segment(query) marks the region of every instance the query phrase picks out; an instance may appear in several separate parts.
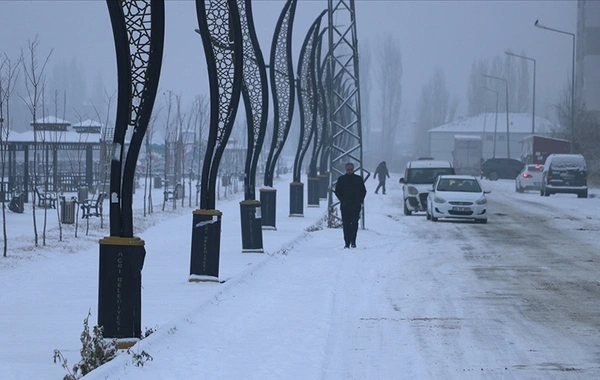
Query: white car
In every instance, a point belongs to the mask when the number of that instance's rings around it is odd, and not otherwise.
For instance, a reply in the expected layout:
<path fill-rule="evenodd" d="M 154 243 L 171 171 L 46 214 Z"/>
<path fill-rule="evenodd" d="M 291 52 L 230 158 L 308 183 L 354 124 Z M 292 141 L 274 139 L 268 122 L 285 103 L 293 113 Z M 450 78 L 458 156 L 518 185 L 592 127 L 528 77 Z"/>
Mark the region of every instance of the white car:
<path fill-rule="evenodd" d="M 525 165 L 515 180 L 515 188 L 516 192 L 522 193 L 526 190 L 535 190 L 539 191 L 541 188 L 542 179 L 543 165 L 535 164 L 529 164 Z"/>
<path fill-rule="evenodd" d="M 436 180 L 430 190 L 427 200 L 427 219 L 435 222 L 440 218 L 470 219 L 482 223 L 487 223 L 488 218 L 487 211 L 487 200 L 486 195 L 491 192 L 487 190 L 484 191 L 480 181 L 476 177 L 467 175 L 441 175 Z"/>

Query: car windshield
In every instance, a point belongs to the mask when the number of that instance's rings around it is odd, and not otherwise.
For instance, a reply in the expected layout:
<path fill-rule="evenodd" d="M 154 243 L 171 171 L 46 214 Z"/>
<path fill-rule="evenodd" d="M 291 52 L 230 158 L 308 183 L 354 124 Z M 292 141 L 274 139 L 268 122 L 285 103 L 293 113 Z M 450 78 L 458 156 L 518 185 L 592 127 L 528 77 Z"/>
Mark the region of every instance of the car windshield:
<path fill-rule="evenodd" d="M 407 182 L 415 184 L 433 184 L 435 180 L 439 175 L 454 174 L 452 168 L 414 168 L 408 170 Z"/>
<path fill-rule="evenodd" d="M 471 179 L 456 179 L 454 178 L 450 179 L 446 179 L 442 178 L 438 183 L 437 187 L 437 191 L 467 192 L 481 192 L 481 188 L 477 180 Z"/>

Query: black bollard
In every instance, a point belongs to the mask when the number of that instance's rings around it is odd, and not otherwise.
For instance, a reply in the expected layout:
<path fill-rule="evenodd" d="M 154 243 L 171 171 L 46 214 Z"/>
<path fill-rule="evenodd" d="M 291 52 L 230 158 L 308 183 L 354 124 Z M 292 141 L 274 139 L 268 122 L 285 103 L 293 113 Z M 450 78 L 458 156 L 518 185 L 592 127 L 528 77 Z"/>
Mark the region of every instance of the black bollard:
<path fill-rule="evenodd" d="M 303 217 L 303 182 L 291 182 L 290 185 L 290 217 Z"/>
<path fill-rule="evenodd" d="M 240 203 L 241 221 L 242 243 L 242 253 L 264 253 L 263 245 L 262 232 L 261 209 L 261 203 L 256 200 L 245 200 Z"/>
<path fill-rule="evenodd" d="M 319 196 L 320 200 L 327 200 L 328 195 L 329 177 L 329 172 L 322 174 L 319 175 Z"/>
<path fill-rule="evenodd" d="M 261 188 L 260 191 L 261 217 L 262 227 L 263 230 L 276 230 L 276 197 L 277 191 L 273 188 Z"/>
<path fill-rule="evenodd" d="M 319 178 L 317 177 L 309 177 L 308 180 L 307 186 L 308 198 L 307 207 L 319 207 Z"/>
<path fill-rule="evenodd" d="M 100 240 L 98 308 L 98 325 L 103 327 L 103 338 L 116 338 L 119 348 L 124 349 L 132 346 L 141 339 L 141 273 L 146 252 L 144 246 L 144 241 L 136 237 L 129 238 L 123 237 L 106 237 Z"/>
<path fill-rule="evenodd" d="M 192 242 L 191 247 L 191 252 L 190 273 L 189 282 L 219 282 L 220 239 L 221 233 L 221 221 L 222 213 L 217 210 L 208 210 L 198 209 L 193 212 Z"/>

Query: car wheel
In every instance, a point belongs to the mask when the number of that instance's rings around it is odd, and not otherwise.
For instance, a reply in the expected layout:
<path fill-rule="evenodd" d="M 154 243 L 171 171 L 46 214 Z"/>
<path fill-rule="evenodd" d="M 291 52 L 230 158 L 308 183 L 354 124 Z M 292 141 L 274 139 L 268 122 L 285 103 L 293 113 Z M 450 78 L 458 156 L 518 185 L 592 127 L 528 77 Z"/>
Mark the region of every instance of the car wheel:
<path fill-rule="evenodd" d="M 437 222 L 438 220 L 438 218 L 436 217 L 434 217 L 433 212 L 430 216 L 430 220 L 433 222 Z"/>
<path fill-rule="evenodd" d="M 428 210 L 426 213 L 426 218 L 427 220 L 431 220 L 431 215 Z"/>
<path fill-rule="evenodd" d="M 516 185 L 516 192 L 521 193 L 525 192 L 524 191 L 523 188 L 521 188 L 518 184 L 517 182 Z"/>
<path fill-rule="evenodd" d="M 588 196 L 588 192 L 587 190 L 585 191 L 577 194 L 578 198 L 587 198 Z"/>
<path fill-rule="evenodd" d="M 404 203 L 404 213 L 406 216 L 410 216 L 412 214 L 411 210 L 408 209 L 406 205 L 406 203 Z"/>
<path fill-rule="evenodd" d="M 543 195 L 547 197 L 550 195 L 550 192 L 546 189 L 545 188 L 543 192 L 545 193 Z"/>
<path fill-rule="evenodd" d="M 489 179 L 492 181 L 497 181 L 499 178 L 499 176 L 497 172 L 491 172 L 489 175 Z"/>

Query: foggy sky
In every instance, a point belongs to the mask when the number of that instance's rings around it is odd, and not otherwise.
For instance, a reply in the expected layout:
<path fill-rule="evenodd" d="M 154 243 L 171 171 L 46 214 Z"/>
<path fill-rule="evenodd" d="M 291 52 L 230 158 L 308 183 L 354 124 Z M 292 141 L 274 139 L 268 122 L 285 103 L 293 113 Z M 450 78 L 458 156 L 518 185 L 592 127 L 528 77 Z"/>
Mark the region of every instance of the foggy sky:
<path fill-rule="evenodd" d="M 402 54 L 404 111 L 413 114 L 421 88 L 431 77 L 437 65 L 444 71 L 450 92 L 460 97 L 459 114 L 465 114 L 467 85 L 472 62 L 476 59 L 491 59 L 509 49 L 537 60 L 537 104 L 539 115 L 543 116 L 544 105 L 555 103 L 571 72 L 571 37 L 533 27 L 536 18 L 546 26 L 571 32 L 576 32 L 576 1 L 391 1 L 356 0 L 356 11 L 359 45 L 369 44 L 375 55 L 379 39 L 389 33 L 398 37 Z M 28 1 L 0 0 L 0 52 L 17 59 L 20 49 L 26 49 L 27 40 L 39 35 L 42 56 L 54 48 L 49 68 L 60 61 L 70 62 L 74 57 L 84 68 L 84 74 L 89 78 L 88 93 L 94 79 L 100 74 L 110 93 L 116 86 L 116 67 L 112 32 L 105 2 L 100 0 Z M 195 2 L 190 0 L 166 0 L 166 29 L 164 59 L 160 88 L 180 93 L 189 100 L 196 94 L 208 94 L 205 64 L 200 37 L 194 31 L 197 26 Z M 253 1 L 254 18 L 264 56 L 268 59 L 273 29 L 284 3 L 279 0 Z M 295 52 L 293 60 L 297 63 L 300 46 L 310 25 L 321 11 L 327 7 L 327 0 L 298 0 L 294 37 Z"/>

